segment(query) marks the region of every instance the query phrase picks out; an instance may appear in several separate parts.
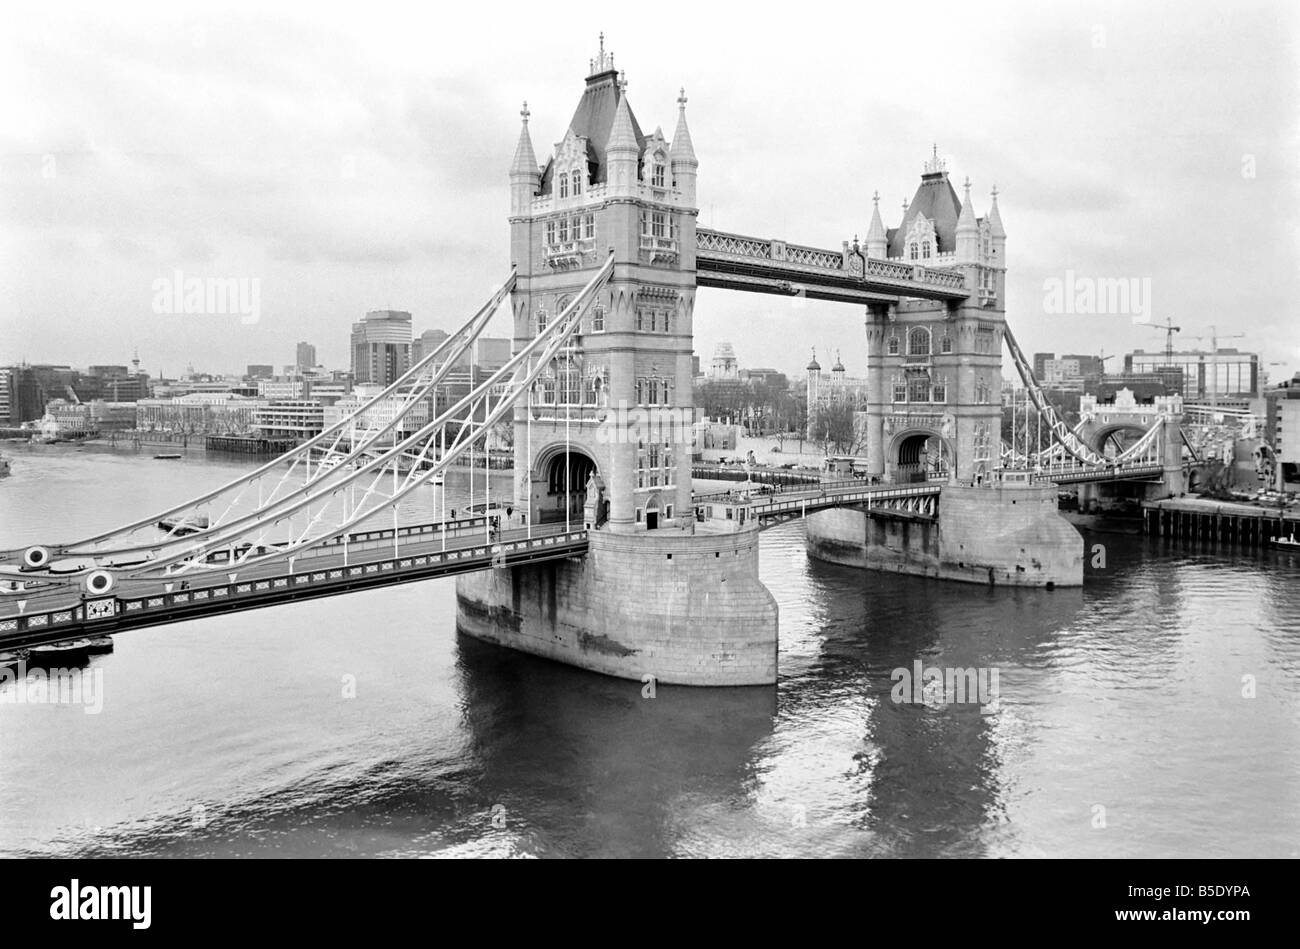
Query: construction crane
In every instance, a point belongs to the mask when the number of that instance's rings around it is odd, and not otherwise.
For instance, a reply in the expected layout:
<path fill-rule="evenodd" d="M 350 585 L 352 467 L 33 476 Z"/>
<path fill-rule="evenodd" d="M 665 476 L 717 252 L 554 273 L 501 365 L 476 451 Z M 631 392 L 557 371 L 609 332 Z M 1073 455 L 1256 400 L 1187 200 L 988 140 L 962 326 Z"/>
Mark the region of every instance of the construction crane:
<path fill-rule="evenodd" d="M 1166 366 L 1172 366 L 1173 348 L 1173 334 L 1177 332 L 1181 332 L 1181 327 L 1173 325 L 1171 317 L 1167 317 L 1164 326 L 1148 324 L 1150 329 L 1163 330 L 1166 334 L 1165 357 Z"/>

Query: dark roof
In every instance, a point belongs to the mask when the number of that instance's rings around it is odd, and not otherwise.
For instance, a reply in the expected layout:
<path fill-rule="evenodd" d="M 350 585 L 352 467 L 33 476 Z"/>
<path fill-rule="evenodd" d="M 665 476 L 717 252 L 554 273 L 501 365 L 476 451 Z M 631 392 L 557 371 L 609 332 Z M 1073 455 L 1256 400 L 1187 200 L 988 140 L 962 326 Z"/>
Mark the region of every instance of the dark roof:
<path fill-rule="evenodd" d="M 604 183 L 607 179 L 606 149 L 617 107 L 622 95 L 615 71 L 610 70 L 587 77 L 585 89 L 569 125 L 575 135 L 588 138 L 589 183 Z M 550 156 L 544 169 L 539 194 L 549 194 L 551 190 L 553 156 Z M 645 139 L 634 114 L 629 107 L 635 137 L 639 148 L 643 148 Z"/>
<path fill-rule="evenodd" d="M 934 223 L 938 246 L 935 253 L 949 253 L 955 251 L 956 243 L 955 232 L 962 205 L 950 183 L 946 171 L 924 174 L 899 228 L 888 230 L 888 254 L 892 257 L 905 257 L 904 242 L 909 229 L 919 213 Z"/>

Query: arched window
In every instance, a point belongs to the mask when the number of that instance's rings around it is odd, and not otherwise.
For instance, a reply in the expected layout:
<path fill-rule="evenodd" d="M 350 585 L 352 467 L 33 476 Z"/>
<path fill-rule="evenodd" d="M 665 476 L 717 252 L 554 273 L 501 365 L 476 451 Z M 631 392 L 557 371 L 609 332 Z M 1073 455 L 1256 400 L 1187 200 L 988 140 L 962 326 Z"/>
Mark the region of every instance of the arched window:
<path fill-rule="evenodd" d="M 951 353 L 952 349 L 952 338 L 946 335 L 941 338 L 940 349 L 940 353 Z"/>
<path fill-rule="evenodd" d="M 563 173 L 558 176 L 559 198 L 563 199 L 569 197 L 569 177 Z"/>
<path fill-rule="evenodd" d="M 922 243 L 922 257 L 928 260 L 931 256 L 931 244 L 928 240 Z"/>
<path fill-rule="evenodd" d="M 923 327 L 915 327 L 908 334 L 908 350 L 910 355 L 930 355 L 931 349 L 931 339 L 929 331 Z"/>
<path fill-rule="evenodd" d="M 539 307 L 536 314 L 537 330 L 538 334 L 539 334 L 545 331 L 547 324 L 547 311 L 543 308 Z"/>
<path fill-rule="evenodd" d="M 661 188 L 665 186 L 665 169 L 664 156 L 662 152 L 656 152 L 653 160 L 651 182 L 653 187 Z"/>
<path fill-rule="evenodd" d="M 572 192 L 575 197 L 581 194 L 581 171 L 574 169 L 571 174 L 572 186 Z"/>
<path fill-rule="evenodd" d="M 928 402 L 930 397 L 930 384 L 928 378 L 922 377 L 913 380 L 909 382 L 908 387 L 909 402 Z"/>
<path fill-rule="evenodd" d="M 895 336 L 888 337 L 887 346 L 887 353 L 890 355 L 899 355 L 899 339 Z"/>
<path fill-rule="evenodd" d="M 919 258 L 919 248 L 917 243 L 914 242 L 909 245 L 909 251 L 910 259 L 915 260 Z"/>
<path fill-rule="evenodd" d="M 591 326 L 592 333 L 599 332 L 603 332 L 605 328 L 605 307 L 599 303 L 592 309 Z"/>

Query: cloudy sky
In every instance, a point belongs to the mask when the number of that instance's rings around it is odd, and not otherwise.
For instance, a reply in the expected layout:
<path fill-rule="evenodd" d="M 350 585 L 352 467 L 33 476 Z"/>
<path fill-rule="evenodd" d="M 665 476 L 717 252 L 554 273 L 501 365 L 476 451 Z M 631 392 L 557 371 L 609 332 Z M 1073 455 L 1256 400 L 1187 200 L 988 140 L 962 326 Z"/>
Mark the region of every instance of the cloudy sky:
<path fill-rule="evenodd" d="M 1300 193 L 1300 8 L 1293 3 L 1036 3 L 779 5 L 628 4 L 609 10 L 528 4 L 286 6 L 278 13 L 263 3 L 217 14 L 211 5 L 31 6 L 7 15 L 0 60 L 0 362 L 125 363 L 136 346 L 148 371 L 241 370 L 247 362 L 292 363 L 296 340 L 314 341 L 324 364 L 346 367 L 348 326 L 369 308 L 410 309 L 417 331 L 461 323 L 508 270 L 508 170 L 526 98 L 539 158 L 563 136 L 603 29 L 643 129 L 673 131 L 678 87 L 685 85 L 699 168 L 702 225 L 830 248 L 866 229 L 877 188 L 887 226 L 895 226 L 935 142 L 956 184 L 969 175 L 981 216 L 994 183 L 1008 236 L 1008 318 L 1027 351 L 1110 353 L 1163 346 L 1164 335 L 1126 315 L 1050 314 L 1044 304 L 1047 282 L 1064 277 L 1150 280 L 1152 322 L 1172 317 L 1191 347 L 1217 327 L 1221 343 L 1261 351 L 1274 377 L 1300 370 Z M 706 290 L 697 298 L 695 350 L 707 360 L 719 340 L 733 341 L 742 364 L 801 371 L 809 349 L 840 350 L 851 372 L 864 368 L 862 314 L 857 307 Z M 261 319 L 154 313 L 153 283 L 179 270 L 186 275 L 259 279 Z"/>

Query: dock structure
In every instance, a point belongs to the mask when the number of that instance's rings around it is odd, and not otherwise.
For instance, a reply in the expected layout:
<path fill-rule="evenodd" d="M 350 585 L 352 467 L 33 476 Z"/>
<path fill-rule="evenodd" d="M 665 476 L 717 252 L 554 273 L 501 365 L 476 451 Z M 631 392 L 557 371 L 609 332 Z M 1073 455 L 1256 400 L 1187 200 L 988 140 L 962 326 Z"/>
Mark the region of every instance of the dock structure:
<path fill-rule="evenodd" d="M 1242 504 L 1201 499 L 1166 499 L 1142 504 L 1144 531 L 1153 536 L 1231 543 L 1250 547 L 1263 546 L 1275 539 L 1300 535 L 1300 512 Z"/>
<path fill-rule="evenodd" d="M 207 435 L 205 439 L 205 449 L 210 450 L 259 455 L 280 455 L 294 448 L 297 444 L 294 439 L 255 437 L 251 436 Z"/>

